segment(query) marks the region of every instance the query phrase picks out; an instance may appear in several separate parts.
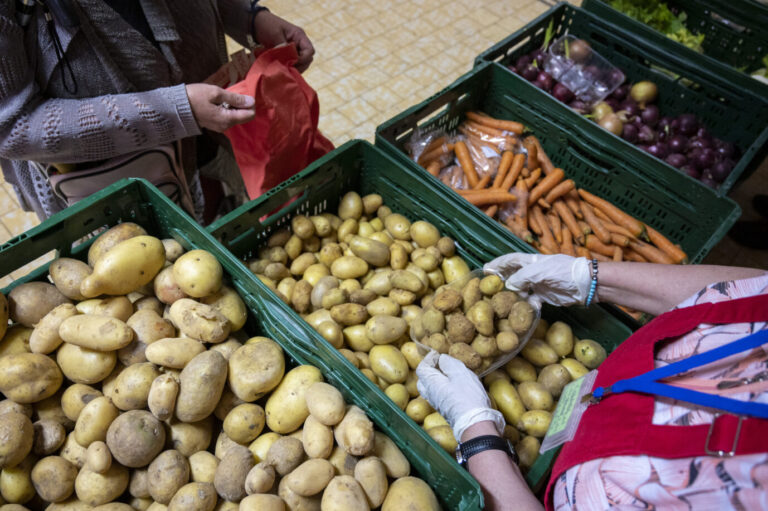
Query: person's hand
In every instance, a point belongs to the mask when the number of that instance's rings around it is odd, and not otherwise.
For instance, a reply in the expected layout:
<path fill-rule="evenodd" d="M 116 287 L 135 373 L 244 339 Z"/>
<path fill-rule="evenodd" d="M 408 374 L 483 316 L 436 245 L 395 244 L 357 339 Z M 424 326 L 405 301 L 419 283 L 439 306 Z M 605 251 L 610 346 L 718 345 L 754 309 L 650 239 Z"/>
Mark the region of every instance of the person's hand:
<path fill-rule="evenodd" d="M 230 92 L 210 84 L 197 83 L 186 85 L 187 96 L 194 116 L 199 126 L 217 132 L 223 132 L 235 125 L 247 122 L 253 119 L 255 115 L 255 102 L 253 97 Z"/>
<path fill-rule="evenodd" d="M 550 255 L 519 253 L 511 253 L 500 257 L 484 265 L 484 272 L 498 274 L 505 282 L 507 288 L 525 295 L 530 294 L 531 300 L 561 306 L 584 304 L 588 296 L 591 280 L 589 261 L 585 258 L 577 258 L 565 255 Z M 596 296 L 593 301 L 597 301 Z"/>
<path fill-rule="evenodd" d="M 430 351 L 415 370 L 418 380 L 417 387 L 420 394 L 448 421 L 452 428 L 457 441 L 461 441 L 464 431 L 471 426 L 482 421 L 493 421 L 500 436 L 503 432 L 505 423 L 502 413 L 491 408 L 490 400 L 478 377 L 460 361 L 448 355 Z"/>
<path fill-rule="evenodd" d="M 315 51 L 313 45 L 303 29 L 265 10 L 261 10 L 256 16 L 254 20 L 254 32 L 258 42 L 268 48 L 271 48 L 284 43 L 295 43 L 298 54 L 298 60 L 295 66 L 299 72 L 303 72 L 309 67 L 312 62 Z"/>

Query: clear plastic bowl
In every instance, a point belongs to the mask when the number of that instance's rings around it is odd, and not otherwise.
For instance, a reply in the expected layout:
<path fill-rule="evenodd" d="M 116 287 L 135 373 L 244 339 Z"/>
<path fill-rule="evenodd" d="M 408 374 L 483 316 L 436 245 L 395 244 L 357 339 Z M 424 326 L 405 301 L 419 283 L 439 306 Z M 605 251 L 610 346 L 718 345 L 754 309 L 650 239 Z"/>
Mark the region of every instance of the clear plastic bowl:
<path fill-rule="evenodd" d="M 595 105 L 607 97 L 625 81 L 625 76 L 621 70 L 616 67 L 587 45 L 588 51 L 582 51 L 586 42 L 572 35 L 567 34 L 554 41 L 549 47 L 548 54 L 544 64 L 545 71 L 572 91 L 576 98 L 590 105 Z M 575 54 L 570 50 L 581 44 L 581 49 Z"/>
<path fill-rule="evenodd" d="M 533 311 L 533 318 L 530 326 L 525 332 L 517 333 L 519 343 L 516 348 L 507 352 L 499 352 L 493 357 L 489 366 L 484 369 L 478 369 L 474 371 L 481 377 L 502 366 L 517 355 L 523 348 L 531 337 L 537 326 L 541 316 L 540 307 L 526 299 L 518 295 L 518 301 L 527 302 Z M 471 272 L 465 277 L 446 285 L 442 286 L 435 293 L 436 296 L 443 287 L 452 287 L 460 292 L 470 281 L 477 278 L 482 279 L 488 275 L 484 274 L 483 270 L 479 269 Z M 427 345 L 421 342 L 424 338 L 419 339 L 415 334 L 414 329 L 410 328 L 410 338 L 421 348 L 423 355 L 432 349 Z M 497 321 L 504 318 L 498 318 L 494 312 L 494 338 L 499 333 L 497 329 Z"/>

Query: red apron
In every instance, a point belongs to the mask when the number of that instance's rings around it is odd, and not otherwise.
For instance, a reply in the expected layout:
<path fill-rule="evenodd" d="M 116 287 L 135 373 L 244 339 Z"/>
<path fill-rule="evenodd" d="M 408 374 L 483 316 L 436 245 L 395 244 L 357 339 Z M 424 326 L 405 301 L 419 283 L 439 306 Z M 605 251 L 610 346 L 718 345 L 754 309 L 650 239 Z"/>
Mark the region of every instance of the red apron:
<path fill-rule="evenodd" d="M 565 444 L 555 463 L 547 489 L 545 502 L 547 509 L 553 509 L 552 492 L 557 479 L 570 468 L 595 459 L 624 455 L 643 455 L 671 459 L 707 455 L 704 444 L 711 425 L 681 426 L 653 425 L 654 396 L 630 392 L 606 396 L 599 404 L 588 407 L 582 417 L 574 439 Z M 702 324 L 725 324 L 768 321 L 768 294 L 713 304 L 707 303 L 674 310 L 661 315 L 639 330 L 616 348 L 600 367 L 593 389 L 600 386 L 607 387 L 619 380 L 636 376 L 654 369 L 654 348 L 657 342 L 680 337 Z M 736 455 L 768 452 L 768 420 L 744 418 L 741 425 L 741 430 L 735 450 Z M 739 418 L 732 415 L 721 415 L 714 422 L 708 447 L 712 451 L 732 452 Z"/>

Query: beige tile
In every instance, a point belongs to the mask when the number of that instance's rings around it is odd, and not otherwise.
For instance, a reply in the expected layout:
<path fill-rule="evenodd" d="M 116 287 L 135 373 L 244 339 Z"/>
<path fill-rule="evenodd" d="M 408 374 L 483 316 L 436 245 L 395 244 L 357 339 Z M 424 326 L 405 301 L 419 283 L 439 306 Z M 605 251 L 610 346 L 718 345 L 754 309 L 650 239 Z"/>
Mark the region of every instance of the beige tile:
<path fill-rule="evenodd" d="M 335 57 L 325 61 L 322 63 L 321 68 L 322 69 L 331 76 L 336 79 L 349 75 L 356 68 L 352 63 L 348 61 L 344 55 L 339 55 Z"/>
<path fill-rule="evenodd" d="M 390 54 L 374 61 L 375 65 L 390 78 L 402 74 L 411 66 L 397 55 Z"/>
<path fill-rule="evenodd" d="M 368 40 L 360 44 L 365 44 L 369 50 L 379 57 L 382 58 L 393 52 L 400 47 L 398 42 L 394 36 L 391 38 L 383 36 L 379 36 Z"/>
<path fill-rule="evenodd" d="M 0 186 L 0 216 L 11 211 L 20 208 L 14 197 L 12 197 L 9 193 L 4 187 Z"/>
<path fill-rule="evenodd" d="M 412 32 L 421 38 L 433 33 L 437 29 L 439 29 L 439 25 L 434 25 L 430 22 L 429 17 L 423 16 L 425 17 L 418 17 L 405 22 L 403 27 Z"/>
<path fill-rule="evenodd" d="M 326 21 L 339 30 L 354 26 L 356 19 L 350 14 L 343 9 L 339 9 L 328 14 L 324 17 L 325 21 Z"/>
<path fill-rule="evenodd" d="M 345 10 L 359 22 L 365 20 L 369 19 L 377 14 L 377 10 L 375 9 L 369 4 L 365 2 L 358 1 L 354 1 L 349 3 L 349 5 L 345 6 Z"/>
<path fill-rule="evenodd" d="M 442 74 L 434 69 L 432 66 L 426 63 L 422 63 L 421 65 L 413 67 L 405 72 L 404 75 L 416 82 L 422 89 L 441 80 Z"/>
<path fill-rule="evenodd" d="M 362 82 L 351 75 L 333 81 L 326 87 L 330 88 L 335 93 L 344 101 L 348 101 L 358 96 L 367 90 L 366 86 Z"/>
<path fill-rule="evenodd" d="M 357 126 L 350 131 L 351 138 L 358 139 L 368 140 L 369 142 L 373 142 L 375 138 L 375 133 L 376 123 L 371 122 L 367 122 Z"/>
<path fill-rule="evenodd" d="M 318 90 L 330 84 L 334 81 L 333 77 L 321 68 L 317 60 L 314 60 L 312 65 L 310 67 L 302 76 L 307 83 L 316 90 Z"/>
<path fill-rule="evenodd" d="M 1 223 L 0 224 L 0 244 L 4 243 L 13 237 L 9 230 Z"/>
<path fill-rule="evenodd" d="M 498 14 L 486 8 L 479 8 L 472 11 L 469 16 L 473 21 L 477 22 L 480 26 L 485 27 L 495 24 L 499 18 Z"/>
<path fill-rule="evenodd" d="M 16 209 L 1 216 L 0 217 L 0 221 L 13 236 L 18 235 L 39 224 L 39 220 L 35 214 L 33 213 L 26 212 L 20 209 Z"/>
<path fill-rule="evenodd" d="M 355 77 L 364 84 L 367 89 L 373 88 L 383 84 L 389 79 L 389 75 L 380 69 L 377 65 L 373 64 L 360 69 L 355 72 Z"/>
<path fill-rule="evenodd" d="M 380 112 L 386 113 L 390 111 L 392 107 L 401 101 L 401 98 L 396 94 L 391 91 L 387 85 L 380 85 L 362 94 L 362 98 L 365 100 Z"/>
<path fill-rule="evenodd" d="M 338 146 L 340 143 L 340 137 L 349 131 L 353 125 L 351 121 L 338 111 L 334 111 L 320 117 L 319 122 L 319 129 Z"/>
<path fill-rule="evenodd" d="M 411 100 L 418 89 L 418 84 L 413 80 L 404 75 L 400 75 L 389 80 L 385 85 L 393 92 L 399 96 L 404 100 Z"/>
<path fill-rule="evenodd" d="M 358 97 L 342 105 L 338 109 L 338 111 L 351 121 L 352 121 L 353 125 L 358 125 L 368 120 L 372 114 L 376 112 L 375 108 L 362 98 Z"/>
<path fill-rule="evenodd" d="M 330 89 L 326 87 L 317 91 L 320 104 L 320 113 L 321 117 L 335 110 L 345 102 L 335 93 Z"/>

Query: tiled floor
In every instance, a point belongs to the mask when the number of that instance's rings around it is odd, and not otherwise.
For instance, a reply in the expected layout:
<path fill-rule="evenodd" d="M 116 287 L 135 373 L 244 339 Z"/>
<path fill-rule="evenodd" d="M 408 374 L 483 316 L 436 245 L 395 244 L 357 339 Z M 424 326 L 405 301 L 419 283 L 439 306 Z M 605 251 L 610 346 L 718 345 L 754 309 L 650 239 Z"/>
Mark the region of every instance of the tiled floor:
<path fill-rule="evenodd" d="M 263 4 L 279 15 L 304 28 L 312 39 L 316 52 L 314 64 L 303 76 L 318 92 L 321 106 L 320 129 L 337 145 L 354 138 L 372 140 L 377 125 L 432 95 L 472 68 L 475 56 L 548 9 L 552 3 L 541 0 L 367 0 L 303 0 L 289 1 L 263 0 Z M 38 224 L 36 216 L 21 210 L 9 185 L 0 178 L 0 244 Z M 767 253 L 743 249 L 726 240 L 714 249 L 707 261 L 713 263 L 752 265 L 768 268 Z M 756 189 L 768 194 L 768 166 L 764 166 L 734 197 L 741 203 L 746 215 L 750 215 L 749 197 Z M 13 276 L 17 277 L 25 271 L 18 270 Z M 0 287 L 8 282 L 3 278 Z"/>

